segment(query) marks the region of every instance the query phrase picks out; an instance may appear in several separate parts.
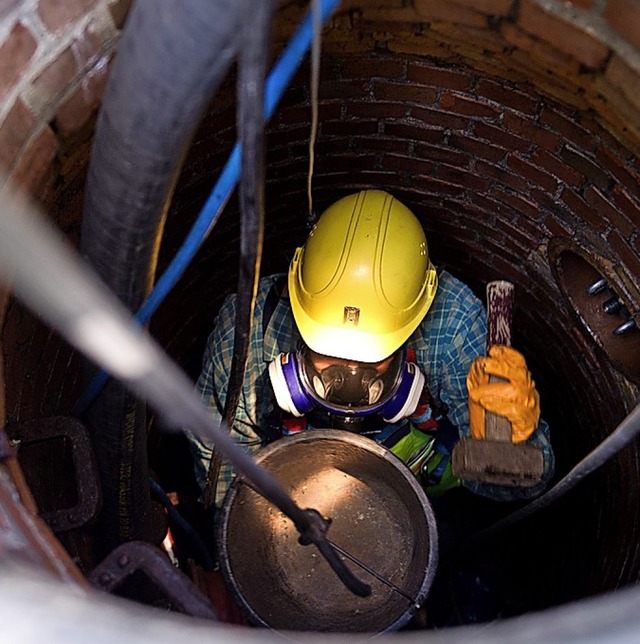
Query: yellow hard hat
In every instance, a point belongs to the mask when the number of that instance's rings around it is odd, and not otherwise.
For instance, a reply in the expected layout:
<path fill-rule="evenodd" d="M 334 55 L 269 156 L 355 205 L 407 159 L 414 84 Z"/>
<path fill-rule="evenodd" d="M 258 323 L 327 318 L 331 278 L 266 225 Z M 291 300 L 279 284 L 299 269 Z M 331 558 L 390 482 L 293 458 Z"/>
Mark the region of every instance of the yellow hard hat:
<path fill-rule="evenodd" d="M 289 269 L 288 286 L 293 315 L 304 342 L 317 353 L 345 359 L 367 362 L 379 362 L 399 349 L 418 326 L 427 312 L 435 296 L 437 285 L 436 271 L 429 259 L 427 243 L 423 228 L 412 212 L 388 193 L 377 190 L 367 190 L 346 197 L 336 202 L 323 213 L 312 230 L 304 246 L 297 249 Z"/>

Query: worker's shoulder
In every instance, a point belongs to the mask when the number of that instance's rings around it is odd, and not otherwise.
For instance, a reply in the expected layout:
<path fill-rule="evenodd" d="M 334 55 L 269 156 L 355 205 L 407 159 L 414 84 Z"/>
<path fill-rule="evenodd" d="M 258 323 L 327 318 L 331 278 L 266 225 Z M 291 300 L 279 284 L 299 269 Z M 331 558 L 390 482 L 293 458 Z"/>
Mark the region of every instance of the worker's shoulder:
<path fill-rule="evenodd" d="M 274 273 L 260 278 L 256 294 L 255 304 L 260 307 L 270 294 L 280 296 L 286 285 L 286 273 Z M 235 310 L 236 303 L 238 295 L 235 291 L 225 296 L 221 309 Z"/>
<path fill-rule="evenodd" d="M 459 335 L 465 333 L 474 325 L 486 315 L 482 302 L 478 299 L 469 286 L 441 268 L 438 272 L 439 283 L 435 298 L 425 317 L 415 333 L 412 342 L 415 347 L 428 346 L 433 350 L 443 350 L 447 345 L 446 339 L 452 340 Z"/>
<path fill-rule="evenodd" d="M 430 310 L 436 311 L 440 310 L 443 314 L 454 314 L 457 312 L 466 312 L 473 314 L 484 309 L 482 302 L 474 293 L 468 285 L 444 269 L 438 269 L 438 287 L 434 301 Z"/>

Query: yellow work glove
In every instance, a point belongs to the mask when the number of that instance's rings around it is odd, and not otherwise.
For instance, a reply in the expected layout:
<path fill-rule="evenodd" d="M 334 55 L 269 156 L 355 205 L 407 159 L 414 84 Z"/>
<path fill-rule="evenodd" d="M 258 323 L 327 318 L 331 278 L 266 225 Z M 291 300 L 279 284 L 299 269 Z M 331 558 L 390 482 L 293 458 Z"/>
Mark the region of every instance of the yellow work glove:
<path fill-rule="evenodd" d="M 470 425 L 471 435 L 477 439 L 485 439 L 485 412 L 488 411 L 508 418 L 512 425 L 512 441 L 516 443 L 524 441 L 531 435 L 537 426 L 540 415 L 539 396 L 523 356 L 511 347 L 496 345 L 489 350 L 489 356 L 477 358 L 472 364 L 467 379 L 469 399 Z M 505 382 L 489 382 L 490 375 L 505 379 Z"/>

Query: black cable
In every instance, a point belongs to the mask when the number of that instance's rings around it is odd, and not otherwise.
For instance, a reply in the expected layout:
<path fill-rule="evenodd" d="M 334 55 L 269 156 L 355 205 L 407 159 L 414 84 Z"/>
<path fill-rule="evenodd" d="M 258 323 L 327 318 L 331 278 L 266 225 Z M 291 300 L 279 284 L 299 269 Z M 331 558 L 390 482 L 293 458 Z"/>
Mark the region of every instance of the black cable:
<path fill-rule="evenodd" d="M 253 6 L 251 20 L 245 20 L 243 29 L 238 84 L 238 113 L 239 139 L 242 151 L 241 162 L 241 178 L 239 190 L 239 201 L 241 217 L 240 257 L 235 319 L 234 348 L 223 418 L 228 427 L 232 427 L 242 387 L 259 277 L 264 235 L 264 203 L 265 163 L 263 112 L 265 79 L 269 49 L 273 0 L 262 0 Z"/>
<path fill-rule="evenodd" d="M 573 488 L 587 476 L 608 461 L 640 434 L 640 404 L 638 404 L 606 439 L 605 439 L 556 484 L 544 494 L 515 512 L 498 521 L 491 526 L 474 534 L 469 538 L 468 543 L 471 548 L 479 545 L 496 534 L 527 518 L 533 514 L 549 506 Z"/>
<path fill-rule="evenodd" d="M 153 495 L 156 499 L 167 511 L 170 519 L 187 537 L 198 552 L 200 556 L 200 562 L 202 566 L 206 571 L 210 571 L 214 570 L 215 566 L 213 559 L 204 541 L 196 530 L 182 515 L 172 503 L 163 487 L 153 479 L 149 479 L 150 488 Z"/>
<path fill-rule="evenodd" d="M 241 215 L 240 238 L 240 254 L 235 317 L 234 346 L 222 419 L 227 428 L 233 427 L 243 385 L 260 270 L 264 235 L 264 202 L 265 164 L 263 107 L 265 79 L 269 52 L 271 25 L 274 0 L 262 0 L 253 6 L 251 20 L 245 20 L 241 31 L 240 62 L 237 86 L 238 104 L 237 117 L 241 150 L 241 177 L 239 189 L 239 202 Z M 214 449 L 208 470 L 204 499 L 207 510 L 214 507 L 217 483 L 221 462 L 221 455 Z"/>

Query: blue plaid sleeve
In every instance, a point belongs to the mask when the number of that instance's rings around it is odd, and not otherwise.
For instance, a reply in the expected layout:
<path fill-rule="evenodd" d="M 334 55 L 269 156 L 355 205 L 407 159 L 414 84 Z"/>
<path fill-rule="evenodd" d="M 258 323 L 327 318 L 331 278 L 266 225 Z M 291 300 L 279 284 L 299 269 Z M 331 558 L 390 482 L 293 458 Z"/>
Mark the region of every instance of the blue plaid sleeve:
<path fill-rule="evenodd" d="M 221 422 L 227 393 L 234 346 L 235 318 L 235 308 L 236 296 L 232 295 L 226 299 L 217 316 L 213 332 L 209 336 L 203 359 L 203 366 L 197 384 L 201 397 L 215 420 Z M 268 377 L 262 357 L 262 330 L 259 324 L 254 323 L 250 339 L 245 376 L 233 426 L 229 431 L 233 440 L 253 455 L 266 442 L 260 432 L 263 411 L 258 401 L 270 400 L 271 396 L 265 396 Z M 194 457 L 196 478 L 203 491 L 205 487 L 207 474 L 212 454 L 212 444 L 187 432 Z M 235 475 L 232 467 L 227 460 L 223 458 L 217 484 L 216 495 L 216 505 L 220 505 Z M 255 318 L 259 319 L 263 298 L 259 292 L 259 300 L 256 304 Z"/>

